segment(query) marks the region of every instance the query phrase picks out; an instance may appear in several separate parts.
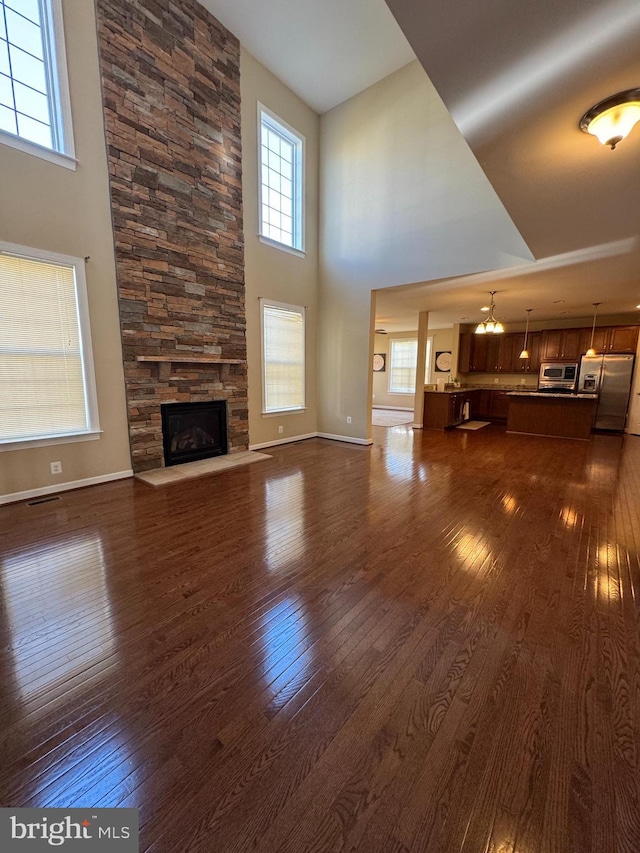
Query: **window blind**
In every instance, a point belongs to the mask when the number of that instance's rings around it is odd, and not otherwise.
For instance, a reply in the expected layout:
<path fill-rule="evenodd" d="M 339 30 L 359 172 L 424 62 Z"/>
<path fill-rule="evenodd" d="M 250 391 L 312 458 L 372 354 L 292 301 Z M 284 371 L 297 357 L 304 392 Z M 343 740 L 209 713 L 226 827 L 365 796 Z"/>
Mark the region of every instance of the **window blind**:
<path fill-rule="evenodd" d="M 391 340 L 390 372 L 389 377 L 389 391 L 393 393 L 402 393 L 413 394 L 415 390 L 417 353 L 417 339 Z"/>
<path fill-rule="evenodd" d="M 37 260 L 0 255 L 0 441 L 13 441 L 72 434 L 90 430 L 74 267 Z"/>
<path fill-rule="evenodd" d="M 305 408 L 305 336 L 304 309 L 297 307 L 263 303 L 263 328 L 264 412 L 282 411 Z"/>

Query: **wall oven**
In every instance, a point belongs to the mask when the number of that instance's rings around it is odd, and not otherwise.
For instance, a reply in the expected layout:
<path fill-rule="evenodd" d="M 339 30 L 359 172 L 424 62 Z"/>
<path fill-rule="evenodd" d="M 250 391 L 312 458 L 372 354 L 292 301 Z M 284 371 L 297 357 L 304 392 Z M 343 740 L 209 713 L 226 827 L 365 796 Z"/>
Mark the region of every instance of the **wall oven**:
<path fill-rule="evenodd" d="M 540 369 L 538 387 L 539 391 L 555 392 L 562 393 L 571 393 L 575 391 L 578 375 L 578 363 L 542 363 Z"/>

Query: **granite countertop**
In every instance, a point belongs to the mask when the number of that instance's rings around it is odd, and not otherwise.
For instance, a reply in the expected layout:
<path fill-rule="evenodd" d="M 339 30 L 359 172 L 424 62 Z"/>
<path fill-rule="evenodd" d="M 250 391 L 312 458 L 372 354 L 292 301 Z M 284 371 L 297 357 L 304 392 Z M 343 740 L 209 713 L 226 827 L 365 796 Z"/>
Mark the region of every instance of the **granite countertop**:
<path fill-rule="evenodd" d="M 493 385 L 475 385 L 473 386 L 462 386 L 458 388 L 446 388 L 441 391 L 435 390 L 429 390 L 425 389 L 424 393 L 445 394 L 452 394 L 469 392 L 474 391 L 486 390 L 508 392 L 513 392 L 517 389 L 519 393 L 524 395 L 534 393 L 536 393 L 536 388 L 525 389 L 520 385 L 503 385 L 499 386 Z"/>
<path fill-rule="evenodd" d="M 597 399 L 596 395 L 576 393 L 569 394 L 548 392 L 536 392 L 534 397 L 538 398 L 542 397 L 546 398 L 563 399 L 569 400 L 584 399 L 595 400 Z M 532 396 L 530 392 L 510 391 L 507 396 Z"/>

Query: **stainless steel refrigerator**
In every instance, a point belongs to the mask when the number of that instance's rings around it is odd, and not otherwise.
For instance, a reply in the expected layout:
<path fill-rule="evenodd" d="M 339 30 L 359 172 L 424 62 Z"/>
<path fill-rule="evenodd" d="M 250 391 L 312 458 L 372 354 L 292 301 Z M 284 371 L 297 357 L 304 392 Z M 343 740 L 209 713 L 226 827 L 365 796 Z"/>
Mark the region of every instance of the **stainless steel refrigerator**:
<path fill-rule="evenodd" d="M 635 355 L 611 355 L 582 356 L 577 391 L 581 393 L 591 393 L 598 396 L 598 402 L 594 426 L 598 429 L 617 431 L 623 431 L 625 426 L 633 373 Z"/>

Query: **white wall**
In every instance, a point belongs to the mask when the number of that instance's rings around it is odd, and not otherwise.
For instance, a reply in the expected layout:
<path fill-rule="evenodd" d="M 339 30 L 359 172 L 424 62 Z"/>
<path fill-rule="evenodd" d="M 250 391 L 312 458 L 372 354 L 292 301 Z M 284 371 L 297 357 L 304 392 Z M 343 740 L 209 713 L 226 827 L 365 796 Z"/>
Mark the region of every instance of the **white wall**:
<path fill-rule="evenodd" d="M 412 63 L 321 117 L 321 147 L 320 228 L 321 250 L 319 352 L 319 428 L 323 432 L 361 438 L 370 436 L 369 417 L 372 343 L 370 310 L 372 289 L 508 266 L 532 257 L 418 62 Z"/>
<path fill-rule="evenodd" d="M 76 153 L 78 160 L 77 170 L 73 171 L 0 143 L 0 238 L 9 242 L 77 257 L 89 256 L 86 273 L 100 422 L 102 433 L 100 440 L 0 452 L 0 498 L 34 490 L 56 489 L 77 481 L 110 476 L 131 469 L 126 412 L 106 152 L 102 106 L 102 93 L 99 73 L 94 5 L 83 0 L 63 0 L 68 67 Z M 62 475 L 50 474 L 50 461 L 62 461 Z"/>
<path fill-rule="evenodd" d="M 318 165 L 319 117 L 243 48 L 241 54 L 241 89 L 243 168 L 243 184 L 248 380 L 250 447 L 316 432 L 317 426 L 317 402 L 316 384 L 317 362 L 318 274 Z M 260 242 L 258 235 L 258 175 L 257 102 L 268 108 L 305 137 L 305 254 L 303 258 Z M 262 416 L 262 384 L 260 296 L 291 304 L 306 306 L 306 411 L 302 413 Z M 284 432 L 277 432 L 280 425 Z"/>

